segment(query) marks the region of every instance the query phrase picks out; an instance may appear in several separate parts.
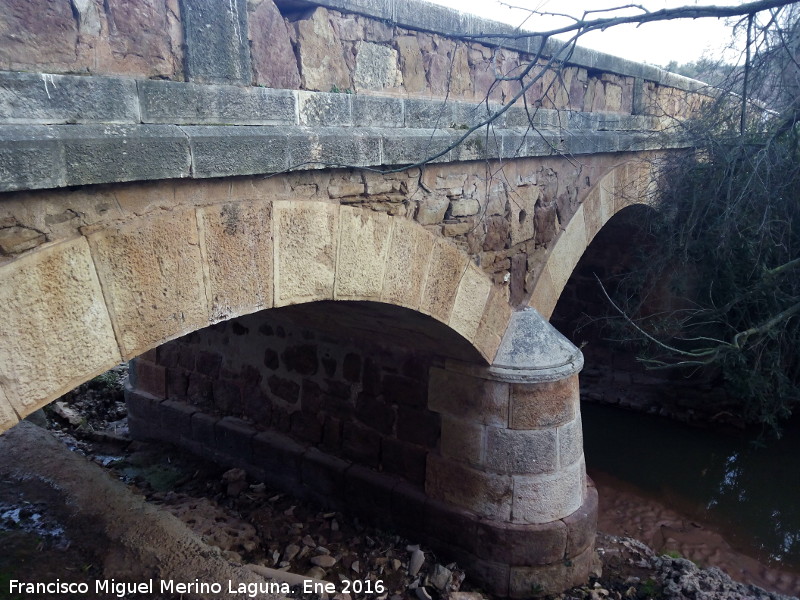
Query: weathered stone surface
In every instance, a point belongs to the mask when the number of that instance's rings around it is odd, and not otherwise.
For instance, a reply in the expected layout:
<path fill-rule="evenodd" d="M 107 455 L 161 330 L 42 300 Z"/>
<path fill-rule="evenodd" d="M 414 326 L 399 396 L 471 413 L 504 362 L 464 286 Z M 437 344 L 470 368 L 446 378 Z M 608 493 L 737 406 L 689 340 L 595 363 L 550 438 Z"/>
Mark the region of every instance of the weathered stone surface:
<path fill-rule="evenodd" d="M 513 310 L 507 301 L 504 289 L 494 286 L 491 292 L 473 342 L 490 364 L 492 362 L 499 347 Z"/>
<path fill-rule="evenodd" d="M 429 408 L 444 415 L 456 417 L 480 424 L 507 427 L 509 392 L 507 384 L 434 367 L 430 369 L 428 398 Z"/>
<path fill-rule="evenodd" d="M 566 556 L 575 556 L 594 543 L 597 530 L 598 508 L 598 492 L 591 482 L 587 487 L 585 500 L 579 509 L 562 520 L 567 529 L 567 539 Z"/>
<path fill-rule="evenodd" d="M 22 65 L 61 65 L 67 62 L 74 63 L 76 56 L 76 49 L 78 34 L 78 24 L 73 16 L 71 3 L 24 0 L 7 0 L 0 15 L 0 59 L 5 69 L 15 69 Z"/>
<path fill-rule="evenodd" d="M 508 595 L 512 598 L 529 598 L 535 590 L 538 595 L 551 594 L 560 594 L 565 588 L 585 584 L 592 568 L 597 559 L 593 547 L 589 547 L 580 554 L 567 560 L 560 561 L 553 564 L 536 567 L 511 567 Z"/>
<path fill-rule="evenodd" d="M 341 43 L 331 25 L 328 10 L 319 6 L 310 16 L 295 23 L 297 39 L 297 52 L 302 85 L 304 89 L 328 92 L 335 88 L 342 91 L 353 88 L 350 73 L 345 61 Z"/>
<path fill-rule="evenodd" d="M 352 120 L 354 125 L 365 127 L 404 127 L 404 103 L 402 99 L 361 95 L 351 96 L 352 102 Z"/>
<path fill-rule="evenodd" d="M 137 83 L 141 105 L 141 120 L 145 123 L 161 123 L 195 125 L 207 124 L 231 125 L 294 125 L 296 118 L 296 98 L 290 91 L 251 87 L 145 80 Z"/>
<path fill-rule="evenodd" d="M 350 94 L 338 93 L 315 93 L 302 91 L 297 93 L 299 108 L 298 106 L 299 121 L 300 125 L 315 126 L 344 126 L 353 125 L 352 110 L 351 105 L 354 97 Z"/>
<path fill-rule="evenodd" d="M 200 236 L 200 245 L 208 288 L 209 310 L 212 320 L 222 320 L 272 307 L 272 275 L 273 261 L 271 204 L 264 202 L 242 202 L 198 208 L 197 220 Z"/>
<path fill-rule="evenodd" d="M 583 457 L 583 448 L 582 421 L 579 413 L 575 419 L 558 428 L 559 462 L 562 468 L 567 467 Z"/>
<path fill-rule="evenodd" d="M 518 523 L 544 523 L 565 517 L 577 510 L 583 502 L 585 468 L 582 460 L 569 467 L 548 475 L 514 475 L 514 495 L 511 521 Z"/>
<path fill-rule="evenodd" d="M 11 428 L 19 422 L 18 416 L 13 407 L 8 400 L 2 386 L 0 386 L 0 431 L 4 431 Z"/>
<path fill-rule="evenodd" d="M 0 254 L 17 254 L 33 248 L 42 244 L 46 241 L 46 235 L 41 232 L 31 228 L 16 226 L 11 226 L 0 229 Z"/>
<path fill-rule="evenodd" d="M 247 2 L 250 10 L 248 17 L 250 49 L 253 72 L 253 83 L 271 88 L 298 89 L 300 85 L 300 78 L 296 58 L 292 49 L 289 30 L 283 18 L 272 0 L 258 0 L 254 2 Z"/>
<path fill-rule="evenodd" d="M 442 222 L 449 205 L 449 201 L 446 196 L 437 194 L 426 194 L 420 201 L 415 218 L 416 221 L 422 225 L 434 225 Z"/>
<path fill-rule="evenodd" d="M 511 398 L 510 427 L 514 429 L 530 429 L 557 426 L 568 422 L 575 418 L 580 401 L 578 375 L 576 374 L 562 380 L 532 384 L 513 384 L 511 388 Z"/>
<path fill-rule="evenodd" d="M 85 77 L 30 73 L 0 72 L 0 121 L 4 124 L 48 124 L 97 122 L 112 123 L 134 123 L 139 121 L 136 97 L 136 84 L 135 80 L 110 77 Z"/>
<path fill-rule="evenodd" d="M 416 36 L 408 35 L 395 37 L 394 44 L 398 54 L 398 58 L 403 80 L 403 85 L 409 94 L 419 93 L 425 90 L 426 84 L 425 72 L 422 55 L 420 49 Z"/>
<path fill-rule="evenodd" d="M 555 429 L 520 431 L 494 427 L 488 427 L 487 432 L 486 461 L 486 468 L 497 473 L 524 474 L 537 474 L 553 472 L 558 467 L 557 460 L 557 435 Z"/>
<path fill-rule="evenodd" d="M 482 558 L 503 562 L 512 565 L 542 565 L 558 562 L 564 559 L 567 544 L 568 532 L 564 522 L 558 520 L 549 523 L 525 525 L 487 521 L 478 522 L 477 533 L 477 555 Z"/>
<path fill-rule="evenodd" d="M 159 343 L 208 325 L 209 317 L 195 211 L 191 209 L 159 214 L 96 232 L 88 236 L 92 254 L 109 308 L 120 347 L 124 358 L 135 356 Z"/>
<path fill-rule="evenodd" d="M 486 441 L 486 427 L 467 420 L 459 419 L 443 415 L 441 422 L 441 441 L 440 446 L 442 455 L 447 458 L 468 463 L 477 466 L 483 465 L 484 461 Z"/>
<path fill-rule="evenodd" d="M 418 310 L 432 249 L 434 244 L 435 238 L 425 230 L 411 222 L 404 219 L 395 219 L 393 229 L 391 246 L 387 260 L 386 269 L 381 297 L 383 301 Z"/>
<path fill-rule="evenodd" d="M 397 51 L 392 48 L 368 42 L 358 41 L 355 46 L 356 50 L 356 64 L 353 76 L 353 80 L 356 91 L 371 90 L 384 90 L 388 88 L 396 88 L 402 85 L 402 75 L 397 66 L 398 60 Z"/>
<path fill-rule="evenodd" d="M 50 73 L 83 72 L 106 73 L 150 77 L 170 77 L 174 75 L 180 62 L 179 34 L 175 27 L 175 16 L 164 0 L 145 0 L 133 3 L 122 0 L 109 0 L 103 4 L 92 0 L 77 0 L 55 3 L 42 0 L 14 0 L 5 3 L 0 19 L 0 55 L 1 68 L 12 70 L 40 70 Z"/>
<path fill-rule="evenodd" d="M 252 79 L 248 38 L 247 7 L 246 0 L 230 0 L 230 2 L 220 2 L 216 0 L 180 0 L 181 16 L 186 51 L 185 60 L 186 80 L 204 83 L 237 83 L 249 85 Z"/>
<path fill-rule="evenodd" d="M 65 172 L 62 146 L 59 139 L 57 127 L 35 127 L 20 125 L 4 126 L 0 131 L 0 191 L 65 186 Z"/>
<path fill-rule="evenodd" d="M 334 292 L 335 300 L 379 300 L 381 296 L 388 253 L 390 246 L 392 221 L 386 214 L 349 207 L 341 207 L 339 214 L 339 233 L 337 267 Z"/>
<path fill-rule="evenodd" d="M 273 212 L 275 255 L 274 277 L 275 281 L 275 306 L 333 298 L 333 289 L 335 276 L 339 210 L 338 205 L 326 203 L 295 203 L 280 201 L 273 204 Z"/>
<path fill-rule="evenodd" d="M 185 134 L 176 127 L 167 125 L 85 125 L 78 127 L 65 125 L 54 127 L 62 145 L 66 185 L 81 185 L 98 183 L 187 177 L 190 171 L 189 145 Z"/>
<path fill-rule="evenodd" d="M 458 332 L 468 340 L 473 341 L 477 333 L 492 286 L 491 280 L 480 269 L 470 262 L 459 284 L 449 323 L 452 328 Z"/>
<path fill-rule="evenodd" d="M 22 418 L 86 380 L 106 370 L 120 361 L 120 354 L 87 243 L 83 237 L 41 248 L 5 265 L 0 272 L 0 303 L 4 308 L 4 318 L 0 320 L 0 378 L 7 401 Z"/>
<path fill-rule="evenodd" d="M 431 498 L 468 509 L 481 516 L 496 520 L 509 520 L 511 513 L 512 485 L 510 477 L 483 472 L 461 463 L 440 456 L 434 453 L 428 453 L 427 474 L 425 486 L 426 492 Z"/>
<path fill-rule="evenodd" d="M 460 252 L 456 247 L 442 239 L 438 239 L 434 245 L 420 304 L 421 311 L 445 323 L 449 322 L 455 301 L 459 283 L 469 263 L 468 257 Z"/>
<path fill-rule="evenodd" d="M 220 177 L 244 174 L 254 174 L 273 173 L 289 168 L 288 157 L 289 138 L 286 131 L 281 128 L 263 128 L 255 126 L 226 127 L 221 126 L 186 126 L 182 129 L 188 137 L 192 155 L 192 172 L 195 177 Z"/>

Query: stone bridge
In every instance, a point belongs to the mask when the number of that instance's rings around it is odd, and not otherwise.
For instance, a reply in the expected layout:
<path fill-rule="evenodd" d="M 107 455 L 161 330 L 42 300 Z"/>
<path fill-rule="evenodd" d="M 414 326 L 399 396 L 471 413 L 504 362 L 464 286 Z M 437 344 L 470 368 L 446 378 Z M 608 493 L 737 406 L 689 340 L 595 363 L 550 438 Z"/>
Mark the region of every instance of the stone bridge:
<path fill-rule="evenodd" d="M 578 388 L 582 354 L 547 322 L 567 279 L 590 241 L 609 219 L 631 204 L 646 202 L 657 157 L 686 144 L 670 127 L 704 101 L 699 84 L 646 66 L 577 48 L 566 61 L 544 68 L 557 47 L 549 44 L 534 70 L 517 80 L 541 40 L 515 36 L 509 27 L 413 0 L 58 0 L 6 0 L 0 18 L 0 389 L 0 431 L 121 361 L 133 360 L 126 391 L 132 435 L 170 441 L 295 493 L 388 525 L 445 553 L 490 591 L 515 598 L 556 591 L 585 580 L 592 564 L 597 500 L 584 466 Z"/>

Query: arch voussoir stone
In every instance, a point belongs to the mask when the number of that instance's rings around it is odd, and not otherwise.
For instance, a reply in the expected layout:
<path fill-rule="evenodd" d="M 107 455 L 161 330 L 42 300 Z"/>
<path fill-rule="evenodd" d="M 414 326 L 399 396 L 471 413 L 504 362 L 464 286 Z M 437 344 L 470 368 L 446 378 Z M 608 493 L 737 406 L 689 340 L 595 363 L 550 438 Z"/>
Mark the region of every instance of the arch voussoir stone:
<path fill-rule="evenodd" d="M 6 407 L 0 410 L 0 431 L 88 379 L 101 373 L 119 362 L 121 358 L 87 241 L 81 237 L 43 246 L 3 266 L 0 270 L 0 304 L 3 308 L 3 317 L 0 321 L 0 382 Z"/>

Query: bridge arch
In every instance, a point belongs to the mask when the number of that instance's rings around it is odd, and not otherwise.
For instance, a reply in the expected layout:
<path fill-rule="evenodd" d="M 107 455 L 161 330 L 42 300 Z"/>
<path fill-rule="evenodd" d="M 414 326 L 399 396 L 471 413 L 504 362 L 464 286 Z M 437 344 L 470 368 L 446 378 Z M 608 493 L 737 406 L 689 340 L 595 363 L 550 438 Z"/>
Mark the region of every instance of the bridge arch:
<path fill-rule="evenodd" d="M 548 252 L 534 284 L 528 305 L 535 308 L 546 318 L 550 317 L 570 277 L 584 253 L 596 235 L 609 220 L 626 207 L 637 204 L 647 204 L 652 196 L 653 176 L 653 160 L 640 159 L 621 164 L 613 168 L 597 182 L 570 220 Z"/>
<path fill-rule="evenodd" d="M 512 312 L 502 291 L 456 247 L 405 218 L 334 203 L 260 199 L 162 211 L 83 232 L 83 236 L 47 244 L 0 266 L 0 299 L 5 315 L 0 327 L 0 432 L 74 387 L 125 359 L 133 358 L 161 344 L 220 321 L 274 307 L 326 300 L 368 301 L 400 306 L 432 317 L 468 341 L 487 364 L 492 362 Z"/>

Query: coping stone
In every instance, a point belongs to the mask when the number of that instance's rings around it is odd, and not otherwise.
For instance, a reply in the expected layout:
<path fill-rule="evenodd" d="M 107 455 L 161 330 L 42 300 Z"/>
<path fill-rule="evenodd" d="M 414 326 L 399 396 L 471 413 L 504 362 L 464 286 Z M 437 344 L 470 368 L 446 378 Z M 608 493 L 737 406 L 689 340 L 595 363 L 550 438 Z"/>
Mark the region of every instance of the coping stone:
<path fill-rule="evenodd" d="M 227 124 L 246 125 L 294 125 L 296 120 L 296 96 L 292 91 L 255 87 L 243 87 L 227 85 L 201 84 L 153 80 L 141 80 L 139 84 L 142 123 L 192 124 L 223 125 Z"/>
<path fill-rule="evenodd" d="M 116 123 L 134 123 L 139 121 L 138 100 L 136 96 L 136 80 L 116 77 L 87 77 L 38 73 L 0 71 L 0 124 L 54 124 L 95 122 Z"/>

